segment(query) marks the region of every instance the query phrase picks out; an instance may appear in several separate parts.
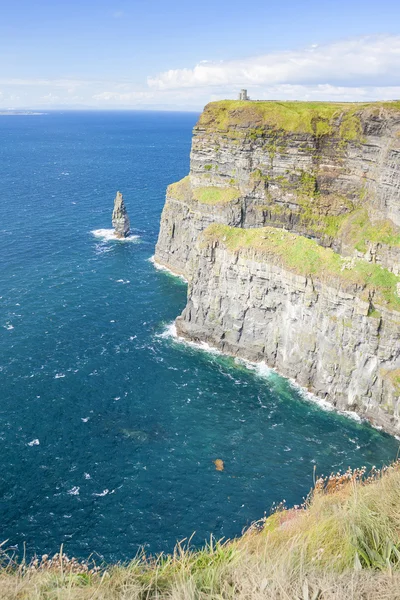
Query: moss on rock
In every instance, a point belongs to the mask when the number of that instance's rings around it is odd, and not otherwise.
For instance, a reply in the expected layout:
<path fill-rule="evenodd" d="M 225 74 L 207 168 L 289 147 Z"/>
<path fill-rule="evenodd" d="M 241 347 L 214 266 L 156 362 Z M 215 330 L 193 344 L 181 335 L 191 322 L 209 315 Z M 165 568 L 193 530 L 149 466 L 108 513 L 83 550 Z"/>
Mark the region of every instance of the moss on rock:
<path fill-rule="evenodd" d="M 249 135 L 255 137 L 262 136 L 266 129 L 291 133 L 309 134 L 318 137 L 333 135 L 343 141 L 362 141 L 362 124 L 360 118 L 361 113 L 365 110 L 378 110 L 382 108 L 392 111 L 400 112 L 400 101 L 388 102 L 359 103 L 307 102 L 285 101 L 260 101 L 254 102 L 244 101 L 225 100 L 210 103 L 205 107 L 196 127 L 212 131 L 229 131 L 232 135 L 235 130 L 243 128 L 248 130 Z"/>
<path fill-rule="evenodd" d="M 397 293 L 397 286 L 400 282 L 400 278 L 381 266 L 361 260 L 344 258 L 329 248 L 324 248 L 313 240 L 282 230 L 271 227 L 256 229 L 248 229 L 236 228 L 220 224 L 212 224 L 203 233 L 202 237 L 203 243 L 218 242 L 231 251 L 253 251 L 261 260 L 265 259 L 283 267 L 297 274 L 305 276 L 312 276 L 327 283 L 335 281 L 341 285 L 356 286 L 364 299 L 374 298 L 374 304 L 400 311 L 400 299 Z"/>
<path fill-rule="evenodd" d="M 199 202 L 203 204 L 207 204 L 211 205 L 227 203 L 236 200 L 241 196 L 239 190 L 233 187 L 223 187 L 209 186 L 207 187 L 201 187 L 193 188 L 193 198 Z"/>

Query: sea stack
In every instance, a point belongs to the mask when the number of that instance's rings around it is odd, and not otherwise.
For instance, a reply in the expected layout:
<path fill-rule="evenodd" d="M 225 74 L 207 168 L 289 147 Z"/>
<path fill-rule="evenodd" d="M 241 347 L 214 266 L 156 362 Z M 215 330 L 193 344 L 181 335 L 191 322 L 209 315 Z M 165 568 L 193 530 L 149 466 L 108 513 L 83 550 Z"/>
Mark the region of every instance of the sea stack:
<path fill-rule="evenodd" d="M 129 219 L 124 202 L 122 194 L 118 191 L 114 201 L 114 207 L 112 215 L 112 224 L 114 228 L 116 237 L 121 238 L 125 238 L 129 235 L 130 229 L 130 223 Z"/>

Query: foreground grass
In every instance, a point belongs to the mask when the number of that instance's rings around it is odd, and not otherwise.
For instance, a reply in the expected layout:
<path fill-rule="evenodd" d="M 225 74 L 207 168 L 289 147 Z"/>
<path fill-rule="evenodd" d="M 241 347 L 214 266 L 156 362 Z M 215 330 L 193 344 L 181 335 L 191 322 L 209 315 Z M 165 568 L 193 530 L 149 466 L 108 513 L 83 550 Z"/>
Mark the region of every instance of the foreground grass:
<path fill-rule="evenodd" d="M 156 599 L 191 600 L 211 599 L 266 600 L 346 600 L 399 599 L 400 592 L 400 461 L 380 472 L 375 470 L 367 480 L 362 469 L 320 480 L 303 506 L 288 510 L 283 508 L 254 526 L 239 539 L 224 543 L 211 541 L 203 550 L 191 551 L 179 545 L 173 554 L 151 558 L 139 556 L 129 564 L 97 569 L 59 555 L 52 559 L 46 557 L 29 565 L 15 562 L 3 555 L 3 566 L 0 570 L 0 600 L 133 600 Z"/>

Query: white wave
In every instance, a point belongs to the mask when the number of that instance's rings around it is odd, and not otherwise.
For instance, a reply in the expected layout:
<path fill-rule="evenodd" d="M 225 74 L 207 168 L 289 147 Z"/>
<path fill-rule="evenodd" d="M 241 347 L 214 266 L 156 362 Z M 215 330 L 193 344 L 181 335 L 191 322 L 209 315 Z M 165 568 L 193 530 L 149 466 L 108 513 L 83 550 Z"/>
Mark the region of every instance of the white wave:
<path fill-rule="evenodd" d="M 104 491 L 100 493 L 93 493 L 93 496 L 101 497 L 106 496 L 109 492 L 109 490 L 108 489 L 104 489 L 106 490 L 102 490 Z"/>
<path fill-rule="evenodd" d="M 72 488 L 67 493 L 70 495 L 79 495 L 80 486 L 75 486 Z"/>
<path fill-rule="evenodd" d="M 154 256 L 153 256 L 148 259 L 148 261 L 152 263 L 154 267 L 158 270 L 166 272 L 171 275 L 177 278 L 186 283 L 188 283 L 188 281 L 183 275 L 175 273 L 170 269 L 163 265 L 162 265 L 156 261 Z"/>
<path fill-rule="evenodd" d="M 269 378 L 274 375 L 278 375 L 288 381 L 293 388 L 306 400 L 318 405 L 322 409 L 329 412 L 333 411 L 346 416 L 358 422 L 362 422 L 362 418 L 355 412 L 338 409 L 328 401 L 317 396 L 301 386 L 292 378 L 283 376 L 275 369 L 270 367 L 264 362 L 254 362 L 241 358 L 235 358 L 235 362 L 243 365 L 250 370 L 254 371 L 259 377 Z"/>
<path fill-rule="evenodd" d="M 106 242 L 110 241 L 127 242 L 134 242 L 138 240 L 140 236 L 131 234 L 124 238 L 120 238 L 115 235 L 114 229 L 99 229 L 93 230 L 91 232 L 93 236 L 102 240 Z"/>
<path fill-rule="evenodd" d="M 124 284 L 129 284 L 130 282 L 130 280 L 118 279 L 120 280 L 116 280 L 116 282 Z"/>
<path fill-rule="evenodd" d="M 84 473 L 84 477 L 86 480 L 90 480 L 91 479 L 91 475 L 88 473 Z"/>
<path fill-rule="evenodd" d="M 223 352 L 205 342 L 194 342 L 186 339 L 180 336 L 178 336 L 175 323 L 173 321 L 171 324 L 167 325 L 165 329 L 162 333 L 157 335 L 158 338 L 165 338 L 163 339 L 171 338 L 183 344 L 192 348 L 199 349 L 210 354 L 215 355 L 223 355 Z"/>
<path fill-rule="evenodd" d="M 40 445 L 40 443 L 39 439 L 35 439 L 33 440 L 27 444 L 27 445 L 31 447 Z"/>
<path fill-rule="evenodd" d="M 248 369 L 255 372 L 258 376 L 266 378 L 270 377 L 274 372 L 274 370 L 267 366 L 266 362 L 254 362 L 238 357 L 237 356 L 234 360 L 235 363 L 245 366 Z"/>
<path fill-rule="evenodd" d="M 365 420 L 353 411 L 349 411 L 338 408 L 326 400 L 319 397 L 305 389 L 293 379 L 280 374 L 277 370 L 268 366 L 264 361 L 257 362 L 237 357 L 233 360 L 238 364 L 241 364 L 253 372 L 258 376 L 268 379 L 272 376 L 278 375 L 289 382 L 292 387 L 306 400 L 318 405 L 323 410 L 330 412 L 335 412 L 351 419 L 359 423 L 365 422 Z M 178 342 L 190 347 L 198 349 L 213 355 L 227 355 L 217 348 L 212 346 L 205 342 L 196 342 L 190 341 L 182 337 L 178 336 L 174 321 L 166 327 L 163 333 L 160 334 L 156 337 L 163 338 L 172 338 Z M 372 427 L 378 429 L 382 429 L 380 426 Z"/>
<path fill-rule="evenodd" d="M 65 374 L 63 373 L 58 373 L 55 375 L 55 379 L 64 378 L 65 376 Z"/>
<path fill-rule="evenodd" d="M 173 322 L 168 325 L 167 325 L 165 329 L 161 334 L 157 334 L 157 336 L 155 337 L 162 338 L 174 338 L 179 339 L 177 333 L 176 329 L 175 322 Z"/>
<path fill-rule="evenodd" d="M 14 326 L 12 324 L 8 323 L 3 327 L 8 330 L 13 330 L 14 328 Z"/>

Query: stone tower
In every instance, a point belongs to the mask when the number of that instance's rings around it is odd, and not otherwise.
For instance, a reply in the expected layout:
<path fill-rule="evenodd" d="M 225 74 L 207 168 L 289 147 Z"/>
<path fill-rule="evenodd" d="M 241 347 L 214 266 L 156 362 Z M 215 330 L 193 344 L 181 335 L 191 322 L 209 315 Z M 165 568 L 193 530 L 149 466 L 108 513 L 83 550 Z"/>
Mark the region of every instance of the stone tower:
<path fill-rule="evenodd" d="M 250 100 L 249 96 L 247 94 L 247 90 L 242 88 L 239 94 L 238 99 L 244 101 Z"/>
<path fill-rule="evenodd" d="M 130 231 L 130 223 L 129 219 L 124 202 L 122 194 L 118 191 L 114 201 L 114 207 L 112 215 L 112 224 L 114 228 L 116 237 L 120 238 L 124 238 L 128 236 Z"/>

